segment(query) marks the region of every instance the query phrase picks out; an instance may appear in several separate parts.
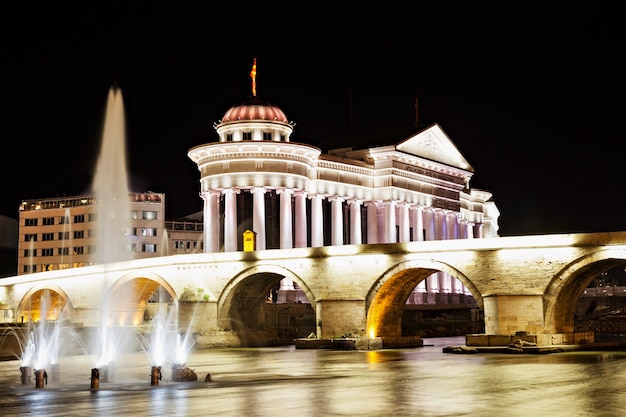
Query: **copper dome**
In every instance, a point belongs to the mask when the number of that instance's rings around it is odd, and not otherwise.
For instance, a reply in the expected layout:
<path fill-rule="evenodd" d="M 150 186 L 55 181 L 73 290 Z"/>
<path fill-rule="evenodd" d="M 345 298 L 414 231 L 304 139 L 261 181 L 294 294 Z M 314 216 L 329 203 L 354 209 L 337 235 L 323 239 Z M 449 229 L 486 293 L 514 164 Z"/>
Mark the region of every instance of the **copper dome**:
<path fill-rule="evenodd" d="M 274 121 L 284 123 L 289 123 L 287 118 L 283 111 L 278 107 L 258 98 L 255 96 L 250 96 L 247 100 L 240 104 L 234 106 L 227 110 L 220 122 L 221 123 L 248 121 Z"/>

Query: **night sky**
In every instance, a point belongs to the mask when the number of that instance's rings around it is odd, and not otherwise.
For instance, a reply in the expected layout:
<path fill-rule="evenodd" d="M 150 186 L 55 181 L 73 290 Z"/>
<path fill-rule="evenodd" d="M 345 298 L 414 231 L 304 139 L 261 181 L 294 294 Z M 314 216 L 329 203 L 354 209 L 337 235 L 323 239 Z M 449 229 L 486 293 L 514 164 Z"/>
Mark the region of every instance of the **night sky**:
<path fill-rule="evenodd" d="M 438 122 L 475 170 L 472 187 L 490 191 L 500 212 L 500 236 L 552 233 L 626 231 L 624 192 L 626 187 L 625 70 L 625 32 L 620 11 L 594 3 L 559 6 L 525 2 L 495 9 L 471 1 L 471 5 L 429 6 L 386 3 L 370 9 L 314 2 L 315 8 L 259 3 L 209 7 L 207 2 L 134 2 L 85 2 L 79 7 L 62 6 L 57 2 L 3 6 L 1 65 L 4 80 L 2 122 L 3 147 L 0 163 L 3 185 L 0 214 L 17 218 L 20 200 L 78 195 L 89 191 L 99 148 L 107 93 L 114 83 L 121 88 L 126 111 L 130 191 L 165 192 L 167 218 L 177 218 L 201 210 L 198 167 L 186 156 L 189 148 L 218 139 L 213 126 L 230 106 L 243 102 L 251 93 L 250 68 L 257 58 L 257 96 L 280 107 L 296 125 L 290 140 L 328 149 L 395 144 L 409 137 L 417 118 L 423 127 Z"/>

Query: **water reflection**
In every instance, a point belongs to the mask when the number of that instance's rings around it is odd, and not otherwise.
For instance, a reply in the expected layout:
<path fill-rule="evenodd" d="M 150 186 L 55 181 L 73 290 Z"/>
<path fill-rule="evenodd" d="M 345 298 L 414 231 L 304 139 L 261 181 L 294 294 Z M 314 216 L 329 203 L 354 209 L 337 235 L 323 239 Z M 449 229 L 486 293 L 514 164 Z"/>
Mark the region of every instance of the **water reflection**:
<path fill-rule="evenodd" d="M 544 355 L 494 354 L 455 355 L 441 353 L 444 346 L 463 344 L 463 338 L 426 339 L 423 348 L 370 351 L 336 351 L 296 350 L 292 348 L 219 349 L 194 352 L 186 364 L 198 374 L 198 382 L 173 382 L 166 377 L 158 386 L 150 386 L 150 365 L 143 354 L 129 355 L 118 364 L 115 383 L 101 383 L 99 390 L 89 390 L 89 359 L 80 357 L 61 358 L 61 378 L 40 389 L 20 383 L 19 362 L 0 362 L 0 406 L 2 416 L 40 415 L 56 416 L 119 415 L 147 416 L 166 415 L 203 416 L 415 416 L 587 416 L 626 416 L 626 352 L 573 352 Z M 206 373 L 212 374 L 213 382 L 203 382 Z"/>

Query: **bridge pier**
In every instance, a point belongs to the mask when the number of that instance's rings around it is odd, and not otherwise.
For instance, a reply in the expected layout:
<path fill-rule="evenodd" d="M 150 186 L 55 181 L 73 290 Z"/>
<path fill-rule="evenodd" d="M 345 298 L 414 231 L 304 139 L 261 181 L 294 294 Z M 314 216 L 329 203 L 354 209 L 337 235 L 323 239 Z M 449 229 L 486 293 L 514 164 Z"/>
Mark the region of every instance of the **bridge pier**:
<path fill-rule="evenodd" d="M 496 294 L 483 297 L 485 324 L 485 333 L 489 335 L 501 335 L 516 334 L 516 332 L 525 332 L 529 334 L 539 334 L 544 333 L 543 297 L 540 295 L 509 295 Z"/>
<path fill-rule="evenodd" d="M 187 302 L 179 301 L 179 309 L 178 314 L 179 324 L 182 329 L 186 329 L 191 324 L 191 333 L 201 333 L 206 330 L 214 330 L 218 328 L 218 324 L 217 320 L 218 310 L 217 302 L 213 301 Z"/>
<path fill-rule="evenodd" d="M 316 303 L 316 328 L 317 338 L 322 339 L 328 339 L 340 337 L 343 335 L 358 336 L 364 336 L 366 324 L 365 300 L 318 300 Z"/>

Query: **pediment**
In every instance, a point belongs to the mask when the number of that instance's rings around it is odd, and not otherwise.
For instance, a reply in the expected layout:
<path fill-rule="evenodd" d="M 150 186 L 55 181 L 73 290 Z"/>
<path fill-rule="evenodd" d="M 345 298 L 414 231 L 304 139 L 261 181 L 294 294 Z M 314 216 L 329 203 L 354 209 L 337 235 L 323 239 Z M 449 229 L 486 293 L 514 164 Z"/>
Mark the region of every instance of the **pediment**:
<path fill-rule="evenodd" d="M 473 172 L 474 170 L 448 136 L 438 124 L 434 124 L 429 127 L 421 131 L 396 145 L 395 149 L 402 152 L 441 163 L 464 170 Z"/>

